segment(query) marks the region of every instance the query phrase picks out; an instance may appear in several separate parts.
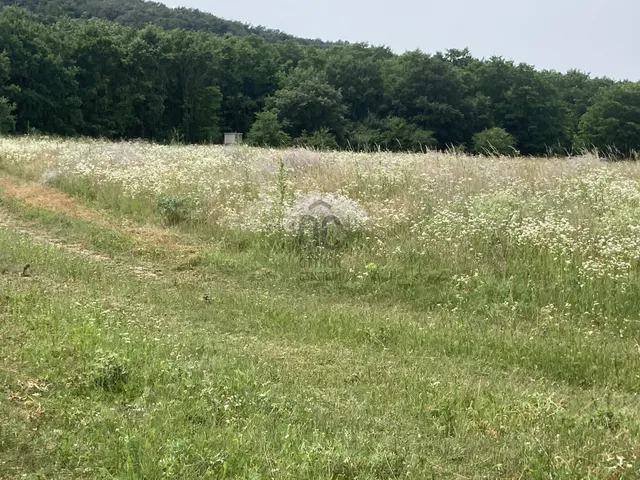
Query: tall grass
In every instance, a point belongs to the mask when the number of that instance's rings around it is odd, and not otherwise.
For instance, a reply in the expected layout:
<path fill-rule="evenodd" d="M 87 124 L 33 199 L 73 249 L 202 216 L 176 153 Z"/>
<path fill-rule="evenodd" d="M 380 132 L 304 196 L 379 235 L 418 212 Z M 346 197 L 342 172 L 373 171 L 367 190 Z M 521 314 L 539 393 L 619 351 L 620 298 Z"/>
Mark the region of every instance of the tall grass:
<path fill-rule="evenodd" d="M 640 258 L 640 170 L 635 164 L 602 162 L 590 156 L 562 159 L 489 158 L 437 153 L 409 154 L 262 150 L 245 147 L 171 147 L 130 143 L 118 144 L 25 139 L 3 139 L 1 164 L 5 170 L 32 180 L 44 180 L 69 193 L 115 211 L 194 232 L 232 251 L 240 250 L 284 279 L 332 279 L 327 288 L 407 299 L 422 307 L 441 305 L 483 313 L 499 304 L 528 318 L 543 310 L 579 317 L 623 319 L 637 315 L 638 265 Z M 331 203 L 352 202 L 367 217 L 339 248 L 300 246 L 297 226 L 287 232 L 283 224 L 285 215 L 295 215 L 296 203 L 310 196 L 332 198 Z"/>

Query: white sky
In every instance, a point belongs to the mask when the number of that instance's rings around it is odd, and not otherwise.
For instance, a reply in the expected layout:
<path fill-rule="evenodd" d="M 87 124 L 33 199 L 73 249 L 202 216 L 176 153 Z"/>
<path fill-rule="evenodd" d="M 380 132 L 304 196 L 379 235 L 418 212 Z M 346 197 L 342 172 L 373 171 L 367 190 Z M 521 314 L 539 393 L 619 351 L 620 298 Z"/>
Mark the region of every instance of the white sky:
<path fill-rule="evenodd" d="M 447 49 L 468 47 L 475 57 L 501 56 L 520 62 L 526 62 L 540 69 L 554 69 L 560 71 L 576 68 L 596 76 L 607 76 L 617 79 L 640 80 L 640 0 L 397 0 L 390 2 L 379 0 L 327 0 L 321 1 L 297 0 L 228 0 L 224 2 L 212 2 L 204 0 L 165 0 L 166 5 L 197 8 L 220 17 L 281 30 L 300 37 L 359 42 L 388 46 L 398 53 L 418 49 L 430 53 Z"/>

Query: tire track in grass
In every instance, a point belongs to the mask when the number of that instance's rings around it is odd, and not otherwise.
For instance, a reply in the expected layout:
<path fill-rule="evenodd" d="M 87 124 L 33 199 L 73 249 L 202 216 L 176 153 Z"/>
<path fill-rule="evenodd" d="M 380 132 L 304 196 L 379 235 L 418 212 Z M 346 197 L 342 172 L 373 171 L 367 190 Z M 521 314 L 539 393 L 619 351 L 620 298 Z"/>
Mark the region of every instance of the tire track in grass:
<path fill-rule="evenodd" d="M 0 206 L 0 227 L 13 232 L 19 235 L 27 237 L 33 241 L 57 248 L 63 249 L 74 254 L 79 255 L 97 261 L 114 266 L 122 266 L 122 264 L 107 256 L 88 249 L 79 244 L 70 244 L 63 241 L 62 239 L 55 237 L 20 220 L 11 215 L 7 210 Z M 140 265 L 126 265 L 127 269 L 137 276 L 144 278 L 155 279 L 160 277 L 159 273 L 150 268 Z M 25 266 L 24 271 L 28 271 L 28 266 Z"/>
<path fill-rule="evenodd" d="M 194 245 L 185 245 L 185 235 L 175 234 L 159 227 L 148 225 L 144 226 L 123 224 L 110 219 L 106 213 L 88 207 L 65 193 L 43 184 L 15 179 L 2 172 L 0 176 L 0 192 L 5 196 L 23 202 L 32 207 L 49 211 L 54 213 L 89 222 L 100 227 L 109 228 L 143 243 L 148 243 L 172 248 L 181 251 L 193 249 Z"/>

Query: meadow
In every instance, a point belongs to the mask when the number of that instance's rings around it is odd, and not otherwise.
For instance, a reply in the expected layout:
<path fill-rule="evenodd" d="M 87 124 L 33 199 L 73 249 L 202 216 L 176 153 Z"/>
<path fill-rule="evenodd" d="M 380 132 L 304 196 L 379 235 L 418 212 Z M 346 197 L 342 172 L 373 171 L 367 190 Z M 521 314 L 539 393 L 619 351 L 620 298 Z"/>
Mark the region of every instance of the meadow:
<path fill-rule="evenodd" d="M 640 479 L 640 166 L 634 162 L 608 162 L 589 155 L 569 158 L 476 157 L 458 153 L 327 152 L 212 146 L 193 146 L 24 137 L 0 139 L 0 454 L 0 478 L 205 478 L 342 479 L 437 478 Z"/>

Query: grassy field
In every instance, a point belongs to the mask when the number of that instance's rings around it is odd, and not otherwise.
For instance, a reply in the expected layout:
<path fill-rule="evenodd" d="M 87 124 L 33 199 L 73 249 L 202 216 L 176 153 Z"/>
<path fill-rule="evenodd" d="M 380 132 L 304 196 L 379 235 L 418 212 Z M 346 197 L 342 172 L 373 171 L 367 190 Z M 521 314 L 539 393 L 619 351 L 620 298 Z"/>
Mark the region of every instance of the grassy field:
<path fill-rule="evenodd" d="M 173 146 L 18 138 L 0 141 L 0 478 L 175 479 L 226 478 L 249 479 L 640 479 L 640 166 L 634 163 L 606 163 L 595 158 L 549 159 L 476 158 L 452 154 L 326 153 L 238 148 Z"/>

